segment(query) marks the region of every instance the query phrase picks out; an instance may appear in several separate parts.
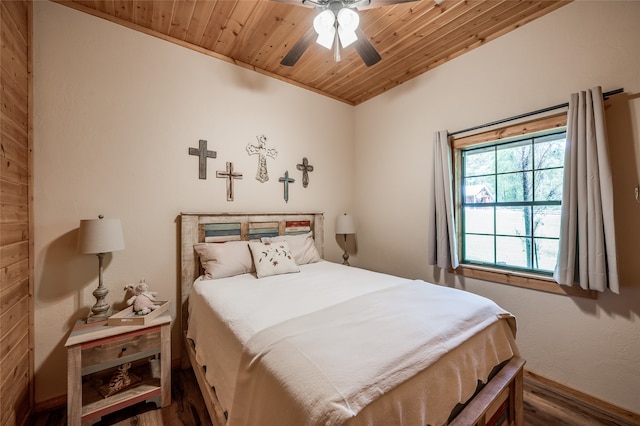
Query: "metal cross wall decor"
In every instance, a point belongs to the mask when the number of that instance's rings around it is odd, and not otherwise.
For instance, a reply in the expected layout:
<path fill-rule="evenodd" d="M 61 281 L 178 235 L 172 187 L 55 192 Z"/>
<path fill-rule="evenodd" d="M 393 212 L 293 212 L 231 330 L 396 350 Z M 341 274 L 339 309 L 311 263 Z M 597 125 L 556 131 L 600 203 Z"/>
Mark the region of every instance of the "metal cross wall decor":
<path fill-rule="evenodd" d="M 207 140 L 199 140 L 199 148 L 189 148 L 189 155 L 199 156 L 199 179 L 206 179 L 207 175 L 207 158 L 216 158 L 217 153 L 214 151 L 207 150 Z"/>
<path fill-rule="evenodd" d="M 248 144 L 246 148 L 249 155 L 258 155 L 258 167 L 256 177 L 256 179 L 262 183 L 266 182 L 269 179 L 267 169 L 267 156 L 275 159 L 278 153 L 276 149 L 270 148 L 266 148 L 266 144 L 267 140 L 266 136 L 262 135 L 257 137 L 258 141 L 258 145 L 254 145 Z"/>
<path fill-rule="evenodd" d="M 232 162 L 226 162 L 226 171 L 216 171 L 216 178 L 226 178 L 227 180 L 226 184 L 227 194 L 227 201 L 234 201 L 234 179 L 242 179 L 243 176 L 242 173 L 234 172 L 233 170 L 233 166 Z"/>
<path fill-rule="evenodd" d="M 301 171 L 302 171 L 303 175 L 302 181 L 303 185 L 303 188 L 307 188 L 309 183 L 309 177 L 308 173 L 313 171 L 314 167 L 313 166 L 308 164 L 308 159 L 304 156 L 301 164 L 297 164 L 297 169 Z"/>
<path fill-rule="evenodd" d="M 284 198 L 285 202 L 288 202 L 289 196 L 289 183 L 294 183 L 296 179 L 290 178 L 289 179 L 288 169 L 285 173 L 284 177 L 279 177 L 279 182 L 284 183 Z"/>

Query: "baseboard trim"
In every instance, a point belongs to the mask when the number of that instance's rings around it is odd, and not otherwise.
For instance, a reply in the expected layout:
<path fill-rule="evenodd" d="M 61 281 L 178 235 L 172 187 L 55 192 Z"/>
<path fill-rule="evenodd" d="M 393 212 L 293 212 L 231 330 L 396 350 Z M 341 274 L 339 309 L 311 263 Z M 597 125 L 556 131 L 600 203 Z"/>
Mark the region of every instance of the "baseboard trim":
<path fill-rule="evenodd" d="M 541 387 L 580 404 L 592 410 L 597 411 L 609 416 L 623 421 L 625 425 L 640 425 L 640 414 L 631 411 L 599 399 L 591 395 L 579 391 L 557 382 L 553 380 L 539 375 L 530 371 L 524 370 L 524 381 L 530 383 L 535 386 Z"/>
<path fill-rule="evenodd" d="M 52 411 L 59 409 L 65 406 L 67 402 L 67 396 L 68 395 L 64 394 L 50 399 L 35 403 L 34 405 L 33 414 L 35 414 Z"/>

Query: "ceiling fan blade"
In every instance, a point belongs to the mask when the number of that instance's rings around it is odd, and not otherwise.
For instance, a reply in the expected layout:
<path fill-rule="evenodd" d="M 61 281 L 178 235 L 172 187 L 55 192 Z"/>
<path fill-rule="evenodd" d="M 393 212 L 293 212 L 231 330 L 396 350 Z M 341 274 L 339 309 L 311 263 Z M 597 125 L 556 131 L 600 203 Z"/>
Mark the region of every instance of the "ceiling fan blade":
<path fill-rule="evenodd" d="M 358 38 L 354 45 L 355 49 L 362 59 L 367 67 L 374 65 L 382 59 L 380 55 L 375 48 L 368 39 L 362 30 L 359 28 L 355 30 Z"/>
<path fill-rule="evenodd" d="M 292 66 L 299 60 L 302 55 L 308 48 L 313 42 L 317 35 L 313 27 L 310 27 L 300 38 L 283 58 L 280 63 L 281 65 L 286 66 Z"/>

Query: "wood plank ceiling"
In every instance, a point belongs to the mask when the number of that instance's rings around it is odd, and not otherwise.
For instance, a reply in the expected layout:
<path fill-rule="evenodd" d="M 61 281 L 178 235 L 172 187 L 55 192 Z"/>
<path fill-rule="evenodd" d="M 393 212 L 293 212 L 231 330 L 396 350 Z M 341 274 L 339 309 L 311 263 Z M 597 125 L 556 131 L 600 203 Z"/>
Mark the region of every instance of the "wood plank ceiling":
<path fill-rule="evenodd" d="M 367 68 L 352 46 L 342 50 L 342 61 L 335 63 L 332 52 L 314 43 L 293 67 L 281 66 L 280 60 L 312 24 L 316 11 L 312 8 L 266 0 L 55 0 L 60 3 L 74 8 L 162 38 L 253 70 L 317 92 L 352 105 L 362 103 L 439 65 L 571 2 L 544 0 L 442 0 L 439 4 L 432 0 L 425 0 L 360 10 L 360 26 L 383 58 L 381 62 Z"/>

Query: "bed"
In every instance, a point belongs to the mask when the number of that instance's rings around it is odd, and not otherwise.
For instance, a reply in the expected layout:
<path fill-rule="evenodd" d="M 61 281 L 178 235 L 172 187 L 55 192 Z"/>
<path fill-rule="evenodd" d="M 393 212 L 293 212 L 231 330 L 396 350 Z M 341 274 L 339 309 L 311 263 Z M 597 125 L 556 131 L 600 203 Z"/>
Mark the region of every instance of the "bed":
<path fill-rule="evenodd" d="M 490 301 L 463 291 L 331 263 L 323 260 L 323 213 L 267 214 L 185 214 L 181 215 L 182 324 L 186 356 L 195 373 L 213 423 L 227 426 L 266 425 L 345 425 L 349 426 L 402 424 L 463 425 L 522 425 L 522 361 L 515 343 L 515 318 Z"/>

